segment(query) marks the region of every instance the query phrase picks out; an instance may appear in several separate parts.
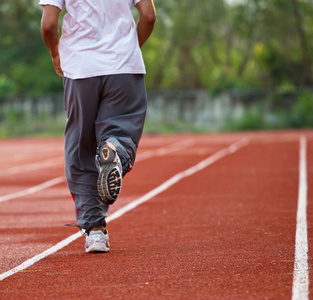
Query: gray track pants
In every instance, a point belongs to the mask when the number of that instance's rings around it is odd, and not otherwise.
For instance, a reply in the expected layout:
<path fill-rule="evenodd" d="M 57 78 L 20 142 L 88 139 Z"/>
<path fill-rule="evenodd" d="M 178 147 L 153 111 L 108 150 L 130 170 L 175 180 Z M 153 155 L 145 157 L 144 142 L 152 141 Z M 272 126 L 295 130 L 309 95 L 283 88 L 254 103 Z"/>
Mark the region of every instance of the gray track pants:
<path fill-rule="evenodd" d="M 97 189 L 98 172 L 95 165 L 96 147 L 103 141 L 110 141 L 116 148 L 122 163 L 124 176 L 134 164 L 137 148 L 142 134 L 147 106 L 145 84 L 143 75 L 127 74 L 112 75 L 73 80 L 68 78 L 64 78 L 64 92 L 65 108 L 67 115 L 67 123 L 65 131 L 65 170 L 68 186 L 75 202 L 76 212 L 76 218 L 79 226 L 87 230 L 100 225 L 104 225 L 108 210 L 108 205 L 101 201 Z"/>

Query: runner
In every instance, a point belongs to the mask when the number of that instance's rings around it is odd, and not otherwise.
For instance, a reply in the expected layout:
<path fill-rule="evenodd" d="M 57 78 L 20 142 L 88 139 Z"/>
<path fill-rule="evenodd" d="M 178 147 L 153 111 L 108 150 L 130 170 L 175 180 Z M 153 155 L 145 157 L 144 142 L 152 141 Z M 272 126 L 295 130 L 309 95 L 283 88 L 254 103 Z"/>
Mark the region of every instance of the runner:
<path fill-rule="evenodd" d="M 56 73 L 63 78 L 65 108 L 67 115 L 67 123 L 65 131 L 65 169 L 68 186 L 75 202 L 77 225 L 86 231 L 86 252 L 109 252 L 109 239 L 105 221 L 109 205 L 114 203 L 120 192 L 123 178 L 133 167 L 144 124 L 147 105 L 144 78 L 145 68 L 140 48 L 144 45 L 152 32 L 156 17 L 153 0 L 100 0 L 39 0 L 43 10 L 41 26 L 42 37 L 49 50 Z M 65 8 L 67 12 L 63 19 L 62 35 L 59 39 L 58 25 L 60 13 Z M 139 13 L 139 20 L 136 27 L 131 10 L 134 5 Z"/>

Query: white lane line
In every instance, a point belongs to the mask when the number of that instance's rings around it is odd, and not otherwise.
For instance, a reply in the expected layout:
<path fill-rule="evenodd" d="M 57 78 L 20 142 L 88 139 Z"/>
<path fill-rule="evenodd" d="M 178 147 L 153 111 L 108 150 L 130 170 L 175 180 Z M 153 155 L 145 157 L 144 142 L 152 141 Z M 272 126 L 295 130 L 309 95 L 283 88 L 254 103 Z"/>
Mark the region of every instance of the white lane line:
<path fill-rule="evenodd" d="M 0 203 L 3 202 L 14 199 L 26 196 L 35 193 L 53 186 L 65 181 L 65 179 L 62 175 L 62 177 L 58 177 L 51 180 L 47 181 L 43 183 L 32 187 L 15 193 L 8 194 L 3 196 L 0 196 Z"/>
<path fill-rule="evenodd" d="M 153 157 L 158 156 L 164 155 L 168 153 L 180 150 L 183 148 L 190 146 L 194 143 L 192 139 L 188 139 L 159 148 L 154 150 L 150 150 L 139 154 L 139 159 L 136 160 L 139 161 Z M 32 194 L 60 183 L 66 180 L 64 177 L 59 177 L 36 186 L 14 193 L 2 196 L 0 196 L 0 203 L 6 201 Z M 56 158 L 37 163 L 32 164 L 24 166 L 26 168 L 18 167 L 14 167 L 9 169 L 1 171 L 0 177 L 5 174 L 5 171 L 9 174 L 19 173 L 23 171 L 25 172 L 37 169 L 40 169 L 44 167 L 49 167 L 58 163 L 58 162 L 63 163 L 63 156 L 61 162 L 60 159 L 62 158 Z"/>
<path fill-rule="evenodd" d="M 248 144 L 248 139 L 244 138 L 232 145 L 219 151 L 192 167 L 175 175 L 156 188 L 134 201 L 125 206 L 117 211 L 111 215 L 111 218 L 115 219 L 121 216 L 127 212 L 135 208 L 141 204 L 149 200 L 164 191 L 184 178 L 192 175 L 202 170 L 215 162 L 220 159 L 230 154 L 235 152 L 241 148 Z M 109 220 L 110 216 L 106 219 Z"/>
<path fill-rule="evenodd" d="M 118 210 L 111 215 L 106 218 L 107 223 L 112 221 L 116 219 L 145 202 L 149 200 L 167 189 L 184 178 L 192 175 L 200 171 L 222 158 L 226 156 L 235 152 L 249 143 L 248 139 L 244 138 L 230 146 L 219 151 L 192 167 L 184 171 L 177 174 L 162 184 L 141 197 L 127 205 Z M 63 248 L 81 236 L 81 232 L 77 232 L 60 242 L 54 246 L 39 254 L 33 257 L 16 267 L 4 273 L 0 274 L 0 281 L 18 272 L 27 268 L 42 259 L 54 253 Z"/>
<path fill-rule="evenodd" d="M 24 172 L 28 172 L 40 169 L 45 168 L 64 163 L 64 156 L 53 158 L 38 162 L 24 165 L 20 165 L 18 166 L 0 170 L 0 177 Z M 141 161 L 152 157 L 165 155 L 172 152 L 178 151 L 186 147 L 191 146 L 195 142 L 191 139 L 188 139 L 181 141 L 159 148 L 150 150 L 140 153 L 138 153 L 136 161 Z"/>
<path fill-rule="evenodd" d="M 64 164 L 64 157 L 62 156 L 34 163 L 12 167 L 5 169 L 0 170 L 0 177 L 3 176 L 11 175 L 24 172 L 28 172 L 44 168 L 47 168 L 55 165 Z M 186 147 L 190 146 L 195 143 L 191 138 L 186 140 L 180 141 L 163 147 L 151 150 L 146 151 L 138 154 L 136 161 L 141 161 L 152 157 L 165 155 L 172 152 L 178 151 Z"/>
<path fill-rule="evenodd" d="M 146 151 L 138 154 L 136 160 L 136 162 L 151 158 L 152 157 L 165 155 L 169 153 L 181 150 L 194 144 L 194 140 L 192 139 L 187 139 L 182 141 L 181 141 L 165 146 L 156 149 L 148 150 Z"/>
<path fill-rule="evenodd" d="M 55 158 L 46 160 L 38 162 L 20 166 L 13 167 L 5 169 L 0 170 L 0 177 L 3 176 L 11 175 L 24 172 L 28 172 L 40 169 L 45 168 L 64 163 L 64 158 L 62 157 L 57 157 Z"/>
<path fill-rule="evenodd" d="M 307 224 L 307 212 L 306 214 L 307 206 L 307 168 L 306 155 L 307 141 L 305 137 L 301 135 L 300 142 L 300 149 L 299 172 L 299 183 L 298 200 L 297 221 L 296 232 L 295 253 L 294 272 L 293 277 L 292 300 L 305 300 L 309 299 L 309 281 L 308 258 L 308 247 Z"/>

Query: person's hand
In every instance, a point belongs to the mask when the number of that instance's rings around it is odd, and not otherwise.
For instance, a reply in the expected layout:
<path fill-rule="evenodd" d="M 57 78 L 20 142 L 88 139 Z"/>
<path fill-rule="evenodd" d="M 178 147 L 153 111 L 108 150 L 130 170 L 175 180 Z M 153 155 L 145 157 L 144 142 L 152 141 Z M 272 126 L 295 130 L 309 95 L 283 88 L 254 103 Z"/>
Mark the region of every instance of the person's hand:
<path fill-rule="evenodd" d="M 56 74 L 62 78 L 64 77 L 63 72 L 60 65 L 60 57 L 58 53 L 57 55 L 53 56 L 52 55 L 52 60 L 53 64 Z"/>

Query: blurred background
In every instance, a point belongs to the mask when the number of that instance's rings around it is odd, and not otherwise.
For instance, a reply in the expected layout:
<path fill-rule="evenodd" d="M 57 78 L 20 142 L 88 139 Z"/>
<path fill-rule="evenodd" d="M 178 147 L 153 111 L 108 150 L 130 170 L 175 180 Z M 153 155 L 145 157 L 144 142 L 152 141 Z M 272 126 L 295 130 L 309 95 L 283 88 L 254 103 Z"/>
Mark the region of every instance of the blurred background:
<path fill-rule="evenodd" d="M 147 68 L 146 82 L 148 93 L 149 108 L 145 133 L 198 132 L 298 128 L 313 128 L 313 0 L 154 0 L 157 11 L 157 20 L 153 34 L 142 50 Z M 65 121 L 62 80 L 55 74 L 48 51 L 43 43 L 40 32 L 41 9 L 37 0 L 0 0 L 0 137 L 39 135 L 62 135 Z M 133 17 L 137 18 L 135 9 Z"/>

